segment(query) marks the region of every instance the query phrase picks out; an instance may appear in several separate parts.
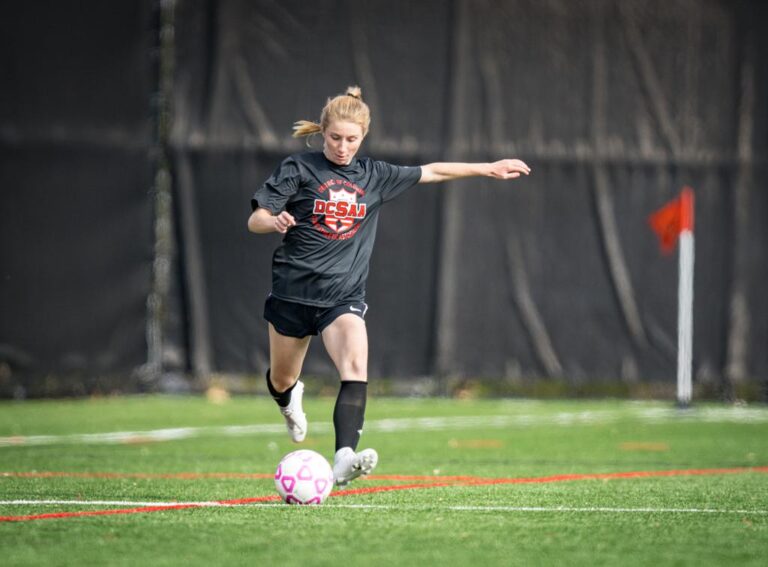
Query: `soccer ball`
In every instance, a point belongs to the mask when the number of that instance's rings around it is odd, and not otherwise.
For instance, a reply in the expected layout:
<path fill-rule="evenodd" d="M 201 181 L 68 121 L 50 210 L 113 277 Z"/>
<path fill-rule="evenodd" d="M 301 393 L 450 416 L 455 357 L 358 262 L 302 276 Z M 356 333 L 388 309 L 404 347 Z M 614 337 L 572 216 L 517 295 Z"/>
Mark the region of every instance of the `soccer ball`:
<path fill-rule="evenodd" d="M 310 450 L 297 450 L 284 456 L 278 465 L 274 478 L 277 491 L 286 503 L 303 505 L 312 504 L 321 504 L 331 492 L 333 484 L 333 471 L 327 460 L 317 452 Z"/>

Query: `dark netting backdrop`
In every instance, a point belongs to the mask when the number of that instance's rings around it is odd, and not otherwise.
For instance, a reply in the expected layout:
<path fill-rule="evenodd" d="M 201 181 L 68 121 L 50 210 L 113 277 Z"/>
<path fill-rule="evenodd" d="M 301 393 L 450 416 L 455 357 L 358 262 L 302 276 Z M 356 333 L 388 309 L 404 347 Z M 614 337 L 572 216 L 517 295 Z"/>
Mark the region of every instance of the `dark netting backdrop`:
<path fill-rule="evenodd" d="M 16 2 L 5 6 L 0 24 L 0 225 L 0 390 L 5 394 L 87 392 L 102 387 L 126 387 L 131 377 L 147 360 L 147 300 L 150 289 L 153 252 L 152 162 L 149 155 L 153 139 L 151 101 L 155 80 L 151 55 L 153 10 L 151 1 L 98 2 L 48 2 Z"/>
<path fill-rule="evenodd" d="M 756 0 L 422 0 L 418 1 L 189 0 L 95 4 L 81 13 L 50 2 L 44 20 L 31 22 L 41 3 L 15 6 L 2 25 L 4 89 L 0 111 L 2 153 L 0 357 L 36 367 L 120 370 L 146 362 L 145 326 L 152 346 L 193 376 L 263 374 L 268 364 L 268 340 L 261 309 L 270 287 L 270 260 L 280 237 L 248 234 L 251 194 L 286 156 L 306 147 L 289 135 L 295 119 L 317 120 L 326 99 L 357 83 L 372 110 L 372 128 L 360 153 L 400 164 L 521 158 L 534 168 L 531 177 L 509 183 L 482 179 L 416 187 L 383 208 L 368 287 L 371 376 L 380 377 L 478 378 L 513 383 L 555 379 L 571 383 L 674 383 L 677 345 L 677 254 L 663 256 L 646 218 L 688 184 L 697 196 L 694 320 L 694 384 L 730 397 L 737 385 L 764 382 L 768 372 L 767 261 L 768 67 L 768 5 Z M 158 287 L 157 261 L 152 271 L 153 221 L 165 218 L 154 205 L 153 96 L 165 88 L 173 127 L 157 143 L 168 158 L 173 204 L 168 218 L 175 240 L 168 257 L 173 284 Z M 171 50 L 165 50 L 167 76 L 156 73 L 157 17 L 173 28 Z M 305 373 L 332 376 L 333 367 L 316 339 L 307 358 Z M 145 307 L 152 290 L 160 290 L 162 310 Z"/>

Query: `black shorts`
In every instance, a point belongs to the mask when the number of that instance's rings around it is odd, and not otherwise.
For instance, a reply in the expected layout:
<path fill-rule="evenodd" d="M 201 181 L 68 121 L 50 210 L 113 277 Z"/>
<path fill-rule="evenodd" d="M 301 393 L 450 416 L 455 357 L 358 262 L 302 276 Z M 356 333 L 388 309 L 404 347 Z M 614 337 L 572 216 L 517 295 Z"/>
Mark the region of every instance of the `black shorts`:
<path fill-rule="evenodd" d="M 273 325 L 276 331 L 282 335 L 300 338 L 320 333 L 342 314 L 351 313 L 363 319 L 368 308 L 366 303 L 358 301 L 345 302 L 333 307 L 319 307 L 286 301 L 276 298 L 270 294 L 267 298 L 264 309 L 264 318 Z"/>

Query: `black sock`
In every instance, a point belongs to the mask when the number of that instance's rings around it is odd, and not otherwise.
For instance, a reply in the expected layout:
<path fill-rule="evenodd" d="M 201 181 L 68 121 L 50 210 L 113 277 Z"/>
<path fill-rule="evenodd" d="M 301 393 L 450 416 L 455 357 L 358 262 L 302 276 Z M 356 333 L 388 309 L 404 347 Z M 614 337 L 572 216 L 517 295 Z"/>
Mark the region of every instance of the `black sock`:
<path fill-rule="evenodd" d="M 266 380 L 268 388 L 270 394 L 276 402 L 280 407 L 286 407 L 289 405 L 291 398 L 291 393 L 296 384 L 293 385 L 284 392 L 277 392 L 274 387 L 271 381 L 270 376 L 270 369 L 267 369 Z"/>
<path fill-rule="evenodd" d="M 342 381 L 336 402 L 333 417 L 334 426 L 336 434 L 336 451 L 344 447 L 349 447 L 356 450 L 363 427 L 367 393 L 367 382 L 351 381 Z"/>

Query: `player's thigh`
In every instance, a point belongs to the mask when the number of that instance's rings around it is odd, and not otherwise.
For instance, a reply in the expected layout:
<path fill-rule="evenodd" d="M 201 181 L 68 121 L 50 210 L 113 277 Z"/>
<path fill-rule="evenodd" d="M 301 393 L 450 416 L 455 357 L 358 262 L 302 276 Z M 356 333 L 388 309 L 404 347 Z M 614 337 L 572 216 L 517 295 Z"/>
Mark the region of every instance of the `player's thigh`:
<path fill-rule="evenodd" d="M 274 327 L 270 322 L 269 327 L 270 357 L 271 378 L 274 385 L 290 387 L 300 375 L 302 366 L 311 340 L 311 336 L 297 338 L 283 335 L 276 331 Z"/>
<path fill-rule="evenodd" d="M 368 343 L 367 331 L 365 321 L 355 314 L 347 313 L 339 316 L 322 331 L 321 335 L 325 348 L 338 371 L 342 380 L 367 381 Z"/>

